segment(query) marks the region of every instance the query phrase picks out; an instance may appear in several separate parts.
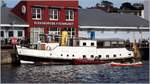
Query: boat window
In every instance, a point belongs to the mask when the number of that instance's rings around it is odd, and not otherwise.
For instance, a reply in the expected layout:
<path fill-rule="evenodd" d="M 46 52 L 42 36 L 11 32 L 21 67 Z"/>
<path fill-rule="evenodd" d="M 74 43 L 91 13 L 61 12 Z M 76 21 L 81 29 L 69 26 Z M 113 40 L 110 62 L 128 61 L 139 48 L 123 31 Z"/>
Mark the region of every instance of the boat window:
<path fill-rule="evenodd" d="M 87 43 L 83 42 L 83 46 L 86 46 L 86 44 Z"/>
<path fill-rule="evenodd" d="M 130 55 L 131 55 L 131 53 L 127 54 Z"/>
<path fill-rule="evenodd" d="M 68 53 L 67 56 L 68 57 L 69 57 Z"/>
<path fill-rule="evenodd" d="M 109 58 L 109 55 L 106 55 L 107 58 Z"/>
<path fill-rule="evenodd" d="M 115 53 L 113 56 L 114 57 L 116 57 Z"/>
<path fill-rule="evenodd" d="M 50 55 L 52 55 L 51 52 Z"/>
<path fill-rule="evenodd" d="M 91 58 L 94 58 L 94 55 L 91 55 Z"/>
<path fill-rule="evenodd" d="M 91 43 L 91 46 L 94 46 L 94 43 Z"/>
<path fill-rule="evenodd" d="M 74 57 L 74 54 L 71 56 Z"/>
<path fill-rule="evenodd" d="M 121 57 L 121 54 L 120 55 Z"/>
<path fill-rule="evenodd" d="M 63 54 L 60 55 L 63 56 Z"/>
<path fill-rule="evenodd" d="M 101 58 L 101 55 L 97 56 L 100 58 Z"/>
<path fill-rule="evenodd" d="M 83 58 L 86 58 L 86 55 L 83 55 Z"/>

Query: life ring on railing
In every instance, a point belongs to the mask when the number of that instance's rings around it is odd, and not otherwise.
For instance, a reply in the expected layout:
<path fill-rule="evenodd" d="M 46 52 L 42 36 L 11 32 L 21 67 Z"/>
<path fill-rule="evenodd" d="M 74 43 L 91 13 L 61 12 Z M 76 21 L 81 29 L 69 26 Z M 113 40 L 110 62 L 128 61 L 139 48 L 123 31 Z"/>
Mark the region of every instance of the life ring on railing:
<path fill-rule="evenodd" d="M 46 50 L 51 50 L 51 48 L 52 47 L 48 46 L 47 45 Z"/>

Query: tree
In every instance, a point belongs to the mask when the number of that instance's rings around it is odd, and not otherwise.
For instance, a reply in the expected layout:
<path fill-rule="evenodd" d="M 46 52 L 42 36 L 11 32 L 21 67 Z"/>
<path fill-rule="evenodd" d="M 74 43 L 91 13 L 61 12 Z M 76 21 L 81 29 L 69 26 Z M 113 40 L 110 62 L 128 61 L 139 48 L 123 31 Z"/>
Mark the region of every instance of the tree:
<path fill-rule="evenodd" d="M 113 7 L 113 3 L 108 1 L 102 1 L 101 4 L 101 6 L 108 8 L 109 7 Z"/>
<path fill-rule="evenodd" d="M 7 4 L 6 4 L 4 0 L 2 0 L 1 3 L 1 7 L 6 7 Z"/>
<path fill-rule="evenodd" d="M 135 8 L 130 4 L 132 3 L 126 2 L 124 3 L 122 3 L 121 7 L 120 5 L 120 9 L 125 10 L 134 10 Z"/>
<path fill-rule="evenodd" d="M 144 9 L 144 5 L 141 3 L 134 3 L 133 6 L 136 10 L 143 10 Z"/>

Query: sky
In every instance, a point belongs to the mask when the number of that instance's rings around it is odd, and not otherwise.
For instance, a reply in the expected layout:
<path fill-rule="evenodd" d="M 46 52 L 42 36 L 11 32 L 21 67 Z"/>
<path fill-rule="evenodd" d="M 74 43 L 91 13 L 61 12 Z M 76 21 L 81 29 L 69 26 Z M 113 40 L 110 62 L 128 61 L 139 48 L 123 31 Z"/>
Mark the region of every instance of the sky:
<path fill-rule="evenodd" d="M 103 0 L 79 0 L 79 5 L 83 7 L 84 8 L 95 6 L 95 4 L 100 2 Z M 122 3 L 126 2 L 135 3 L 141 3 L 145 0 L 106 0 L 112 2 L 114 5 L 114 7 L 120 7 Z M 15 6 L 20 0 L 6 0 L 4 1 L 8 4 L 6 5 L 11 8 Z"/>

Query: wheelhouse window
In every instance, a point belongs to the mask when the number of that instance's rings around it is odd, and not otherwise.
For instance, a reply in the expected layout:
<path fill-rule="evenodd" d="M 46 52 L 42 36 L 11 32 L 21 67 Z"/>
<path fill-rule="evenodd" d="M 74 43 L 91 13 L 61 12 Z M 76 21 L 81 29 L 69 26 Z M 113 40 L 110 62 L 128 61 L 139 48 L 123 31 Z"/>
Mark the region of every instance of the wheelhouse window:
<path fill-rule="evenodd" d="M 22 37 L 23 36 L 23 32 L 22 31 L 18 31 L 18 37 Z"/>
<path fill-rule="evenodd" d="M 83 46 L 86 46 L 86 44 L 87 43 L 83 42 Z"/>
<path fill-rule="evenodd" d="M 74 10 L 68 9 L 66 11 L 66 20 L 71 21 L 69 20 L 73 21 L 74 19 Z"/>
<path fill-rule="evenodd" d="M 8 35 L 9 37 L 13 37 L 13 31 L 9 31 Z"/>
<path fill-rule="evenodd" d="M 94 46 L 94 43 L 91 43 L 91 46 Z"/>
<path fill-rule="evenodd" d="M 58 9 L 49 9 L 49 16 L 50 20 L 58 20 Z"/>
<path fill-rule="evenodd" d="M 32 10 L 32 19 L 37 20 L 41 20 L 42 18 L 42 9 L 41 8 L 37 8 L 33 7 Z"/>
<path fill-rule="evenodd" d="M 4 37 L 4 31 L 1 31 L 1 37 Z"/>

